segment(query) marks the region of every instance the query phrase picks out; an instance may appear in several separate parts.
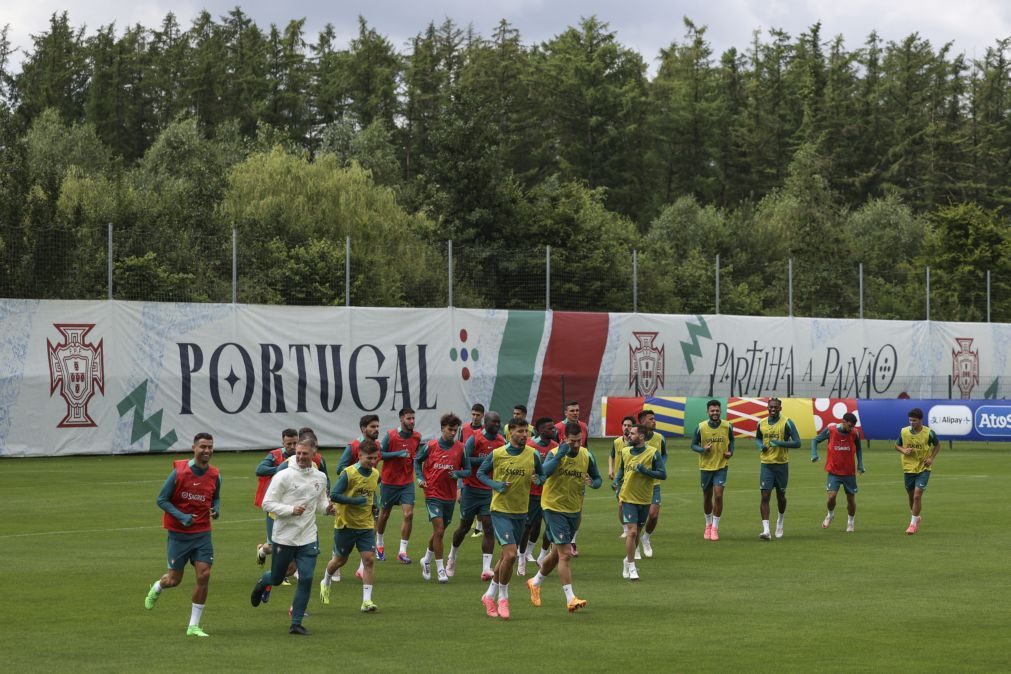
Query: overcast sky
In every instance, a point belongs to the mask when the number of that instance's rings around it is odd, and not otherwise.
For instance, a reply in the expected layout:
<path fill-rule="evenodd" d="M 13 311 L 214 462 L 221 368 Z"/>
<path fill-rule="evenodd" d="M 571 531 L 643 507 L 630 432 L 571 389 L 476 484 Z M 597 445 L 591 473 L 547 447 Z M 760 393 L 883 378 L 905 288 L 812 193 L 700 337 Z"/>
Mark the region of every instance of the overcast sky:
<path fill-rule="evenodd" d="M 873 29 L 885 40 L 899 40 L 916 31 L 937 46 L 949 41 L 968 57 L 979 56 L 998 39 L 1011 36 L 1011 3 L 1006 0 L 691 0 L 646 0 L 561 2 L 546 0 L 363 0 L 246 0 L 206 0 L 202 2 L 170 2 L 166 0 L 65 0 L 57 4 L 47 0 L 0 0 L 0 25 L 9 24 L 12 45 L 22 49 L 31 49 L 30 35 L 45 31 L 51 13 L 66 10 L 74 26 L 86 25 L 90 35 L 97 27 L 113 22 L 120 28 L 137 23 L 153 29 L 171 10 L 185 27 L 203 8 L 220 17 L 239 4 L 261 27 L 305 17 L 308 42 L 327 22 L 334 24 L 342 43 L 357 31 L 357 15 L 362 16 L 404 53 L 408 39 L 425 28 L 430 21 L 441 23 L 446 17 L 463 26 L 470 24 L 482 35 L 488 36 L 503 17 L 520 30 L 524 43 L 541 43 L 592 14 L 609 23 L 621 43 L 639 52 L 653 69 L 659 50 L 683 35 L 682 17 L 687 16 L 697 24 L 709 26 L 707 34 L 717 54 L 732 46 L 744 49 L 755 29 L 781 28 L 794 36 L 820 20 L 825 39 L 842 33 L 850 50 L 859 46 Z M 13 58 L 20 63 L 22 53 Z"/>

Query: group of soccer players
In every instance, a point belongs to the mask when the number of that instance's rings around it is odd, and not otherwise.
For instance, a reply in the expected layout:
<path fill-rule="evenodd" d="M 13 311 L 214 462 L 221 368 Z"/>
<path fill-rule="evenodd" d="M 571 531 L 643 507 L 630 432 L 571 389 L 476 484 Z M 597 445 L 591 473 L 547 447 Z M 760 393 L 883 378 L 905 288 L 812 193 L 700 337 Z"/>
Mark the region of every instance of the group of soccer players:
<path fill-rule="evenodd" d="M 322 603 L 330 603 L 331 586 L 356 548 L 361 560 L 356 576 L 362 580 L 362 613 L 378 610 L 372 599 L 375 562 L 386 559 L 383 535 L 394 506 L 403 510 L 398 562 L 411 565 L 408 546 L 412 529 L 416 482 L 422 488 L 432 532 L 420 563 L 423 580 L 431 580 L 433 563 L 439 584 L 455 576 L 458 551 L 476 518 L 483 526 L 481 579 L 490 583 L 481 600 L 487 616 L 510 619 L 509 591 L 514 565 L 523 576 L 527 560 L 535 561 L 539 570 L 526 583 L 532 604 L 541 606 L 540 586 L 556 568 L 570 613 L 587 606 L 572 590 L 572 559 L 579 554 L 575 542 L 581 519 L 585 487 L 599 488 L 602 479 L 589 449 L 586 424 L 580 421 L 578 403 L 566 405 L 566 419 L 557 423 L 548 417 L 537 419 L 530 430 L 525 408 L 518 404 L 502 435 L 500 416 L 476 404 L 466 425 L 453 412 L 441 416 L 439 436 L 424 442 L 415 428 L 415 411 L 400 409 L 398 426 L 380 438 L 380 417 L 371 413 L 360 418 L 360 436 L 345 447 L 331 486 L 315 433 L 309 428 L 282 431 L 282 446 L 268 453 L 255 469 L 259 480 L 253 503 L 266 513 L 267 542 L 256 546 L 256 561 L 262 565 L 269 554 L 272 567 L 258 578 L 249 597 L 254 607 L 269 600 L 272 586 L 298 579 L 290 609 L 290 634 L 307 635 L 304 622 L 319 551 L 316 513 L 335 515 L 332 554 L 319 585 Z M 176 461 L 157 499 L 168 534 L 168 571 L 149 588 L 144 607 L 152 609 L 164 589 L 179 585 L 187 562 L 194 566 L 196 580 L 187 635 L 207 637 L 200 625 L 213 561 L 210 521 L 220 514 L 220 475 L 211 463 L 213 437 L 199 432 L 192 443 L 193 459 Z M 622 420 L 622 436 L 614 440 L 608 463 L 608 476 L 615 490 L 625 546 L 622 576 L 638 581 L 637 559 L 654 556 L 650 538 L 659 521 L 662 481 L 666 479 L 666 441 L 656 430 L 655 414 L 648 409 Z M 770 517 L 771 492 L 776 490 L 778 514 L 774 536 L 782 538 L 787 501 L 789 450 L 801 447 L 794 422 L 782 415 L 782 401 L 772 397 L 755 436 L 760 459 L 762 540 L 771 540 Z M 698 454 L 705 519 L 705 540 L 718 541 L 729 458 L 734 456 L 734 432 L 717 399 L 707 403 L 707 419 L 696 428 L 690 449 Z M 811 461 L 818 461 L 817 444 L 827 441 L 827 514 L 821 526 L 828 528 L 833 520 L 837 493 L 841 487 L 847 496 L 848 531 L 854 531 L 856 472 L 864 472 L 857 418 L 849 412 L 811 441 Z M 922 410 L 913 409 L 894 447 L 901 455 L 911 514 L 907 535 L 918 532 L 923 493 L 940 446 L 935 433 L 922 424 Z M 460 521 L 445 555 L 445 535 L 459 502 Z M 544 521 L 542 552 L 535 560 L 531 554 Z M 492 564 L 495 540 L 501 548 L 499 560 Z"/>

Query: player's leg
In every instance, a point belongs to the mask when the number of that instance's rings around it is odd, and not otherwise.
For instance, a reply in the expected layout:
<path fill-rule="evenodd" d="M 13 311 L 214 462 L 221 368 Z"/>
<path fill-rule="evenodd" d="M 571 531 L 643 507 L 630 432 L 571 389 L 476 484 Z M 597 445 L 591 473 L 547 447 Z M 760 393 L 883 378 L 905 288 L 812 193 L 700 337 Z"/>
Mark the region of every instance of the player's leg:
<path fill-rule="evenodd" d="M 381 503 L 375 527 L 376 535 L 376 547 L 375 551 L 378 561 L 385 561 L 385 551 L 384 534 L 395 503 L 394 495 L 389 485 L 382 484 L 380 487 L 380 499 Z"/>
<path fill-rule="evenodd" d="M 700 470 L 700 486 L 702 490 L 703 504 L 703 508 L 705 519 L 705 523 L 704 539 L 708 541 L 711 537 L 711 533 L 713 513 L 713 505 L 712 501 L 713 493 L 713 471 Z"/>
<path fill-rule="evenodd" d="M 374 581 L 375 551 L 375 535 L 373 530 L 365 530 L 359 533 L 357 545 L 363 564 L 362 581 L 363 600 L 361 611 L 367 613 L 376 611 L 377 607 L 372 600 L 372 594 Z"/>
<path fill-rule="evenodd" d="M 211 560 L 193 561 L 195 576 L 195 585 L 192 595 L 191 615 L 186 635 L 204 637 L 209 636 L 201 629 L 200 624 L 208 593 L 211 570 Z"/>
<path fill-rule="evenodd" d="M 269 596 L 268 590 L 272 585 L 280 584 L 289 573 L 294 564 L 297 547 L 277 544 L 271 560 L 271 568 L 264 572 L 257 580 L 250 596 L 252 606 L 256 607 Z"/>
<path fill-rule="evenodd" d="M 786 488 L 777 485 L 776 489 L 777 505 L 778 514 L 775 534 L 777 538 L 782 538 L 784 534 L 784 528 L 785 514 L 787 507 L 787 503 Z"/>
<path fill-rule="evenodd" d="M 496 535 L 489 511 L 483 510 L 478 518 L 482 525 L 483 535 L 481 546 L 482 548 L 482 572 L 481 576 L 482 580 L 489 580 L 493 574 L 493 570 L 492 566 L 494 549 Z"/>
<path fill-rule="evenodd" d="M 653 555 L 653 551 L 650 539 L 657 525 L 661 508 L 661 490 L 659 485 L 653 485 L 652 501 L 649 507 L 649 511 L 647 520 L 644 530 L 640 532 L 640 540 L 642 548 L 642 553 L 650 559 Z"/>
<path fill-rule="evenodd" d="M 710 540 L 719 541 L 719 535 L 718 531 L 720 522 L 722 515 L 724 503 L 724 485 L 714 483 L 712 490 L 712 526 L 710 534 Z"/>
<path fill-rule="evenodd" d="M 266 556 L 271 554 L 272 550 L 272 531 L 274 519 L 268 514 L 265 514 L 265 518 L 266 542 L 257 546 L 257 563 L 261 565 L 265 563 Z"/>
<path fill-rule="evenodd" d="M 291 608 L 292 626 L 298 625 L 300 626 L 305 615 L 312 589 L 313 576 L 319 553 L 319 546 L 317 541 L 309 544 L 295 548 L 294 559 L 298 572 L 298 581 Z M 295 629 L 293 633 L 304 633 L 304 631 Z"/>
<path fill-rule="evenodd" d="M 398 561 L 406 564 L 412 562 L 408 556 L 407 551 L 409 541 L 413 527 L 414 497 L 414 491 L 413 484 L 403 487 L 404 491 L 401 496 L 401 503 L 403 515 L 403 521 L 401 527 L 401 531 L 400 548 L 398 554 Z M 410 496 L 410 502 L 408 502 L 408 491 Z"/>
<path fill-rule="evenodd" d="M 764 489 L 764 482 L 760 491 L 760 512 L 762 524 L 762 532 L 759 537 L 764 540 L 771 540 L 770 519 L 770 511 L 771 489 Z"/>
<path fill-rule="evenodd" d="M 831 473 L 827 473 L 827 480 L 826 485 L 827 499 L 826 503 L 827 513 L 822 525 L 823 529 L 829 527 L 834 518 L 834 513 L 837 501 L 837 495 L 839 488 L 843 485 L 838 476 Z"/>

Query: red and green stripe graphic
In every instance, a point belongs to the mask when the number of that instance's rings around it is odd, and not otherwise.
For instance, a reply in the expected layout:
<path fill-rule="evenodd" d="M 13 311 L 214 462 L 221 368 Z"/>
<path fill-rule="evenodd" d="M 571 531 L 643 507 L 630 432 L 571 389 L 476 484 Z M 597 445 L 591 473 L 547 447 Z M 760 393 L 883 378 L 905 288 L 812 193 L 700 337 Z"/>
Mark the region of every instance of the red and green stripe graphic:
<path fill-rule="evenodd" d="M 598 375 L 608 336 L 609 314 L 596 313 L 554 312 L 552 316 L 551 332 L 542 367 L 542 373 L 533 418 L 547 416 L 558 420 L 562 418 L 564 403 L 571 400 L 579 401 L 584 422 L 593 408 Z"/>

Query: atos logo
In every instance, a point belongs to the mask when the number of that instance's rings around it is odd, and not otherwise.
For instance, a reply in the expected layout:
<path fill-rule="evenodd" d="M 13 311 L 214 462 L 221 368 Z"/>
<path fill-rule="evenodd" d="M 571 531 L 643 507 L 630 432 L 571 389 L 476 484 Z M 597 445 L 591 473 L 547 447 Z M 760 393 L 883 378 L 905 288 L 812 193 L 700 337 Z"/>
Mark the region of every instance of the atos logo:
<path fill-rule="evenodd" d="M 981 435 L 989 437 L 1011 437 L 1011 407 L 1005 406 L 984 405 L 976 409 L 975 416 L 975 424 L 977 432 Z"/>

